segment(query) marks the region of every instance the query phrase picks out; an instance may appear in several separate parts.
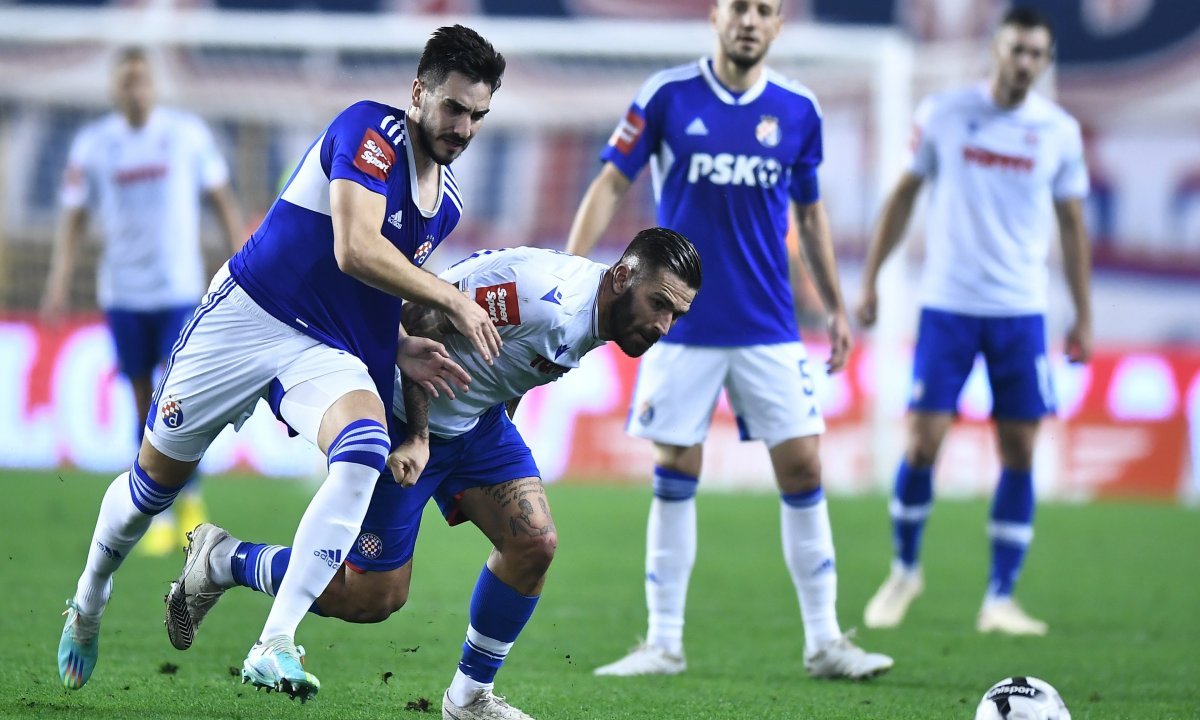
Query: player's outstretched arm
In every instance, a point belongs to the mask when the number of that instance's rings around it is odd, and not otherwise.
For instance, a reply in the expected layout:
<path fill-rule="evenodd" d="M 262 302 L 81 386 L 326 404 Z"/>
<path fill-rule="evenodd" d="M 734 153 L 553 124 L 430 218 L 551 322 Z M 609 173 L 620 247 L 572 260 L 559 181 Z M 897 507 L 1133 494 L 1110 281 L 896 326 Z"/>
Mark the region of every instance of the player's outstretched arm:
<path fill-rule="evenodd" d="M 831 350 L 827 365 L 829 372 L 837 372 L 845 365 L 851 346 L 850 331 L 839 283 L 829 221 L 822 200 L 807 204 L 791 203 L 791 210 L 802 248 L 816 286 L 828 316 L 828 327 Z"/>
<path fill-rule="evenodd" d="M 213 208 L 221 224 L 222 230 L 232 254 L 237 252 L 247 240 L 243 222 L 241 209 L 228 184 L 223 184 L 207 191 L 207 197 Z"/>
<path fill-rule="evenodd" d="M 1093 345 L 1090 300 L 1091 253 L 1083 218 L 1082 201 L 1075 198 L 1055 202 L 1062 251 L 1064 271 L 1075 308 L 1075 319 L 1067 334 L 1066 347 L 1068 359 L 1072 362 L 1086 362 L 1091 356 Z"/>
<path fill-rule="evenodd" d="M 501 339 L 486 312 L 447 282 L 415 266 L 380 234 L 386 207 L 386 197 L 349 180 L 338 179 L 331 182 L 330 189 L 331 212 L 334 232 L 334 250 L 339 269 L 357 279 L 392 295 L 443 310 L 455 328 L 469 340 L 485 361 L 490 362 L 499 353 Z"/>
<path fill-rule="evenodd" d="M 902 239 L 923 180 L 922 176 L 906 171 L 886 200 L 868 248 L 863 274 L 860 300 L 856 312 L 856 318 L 862 326 L 868 328 L 874 325 L 877 319 L 877 281 L 881 266 Z"/>
<path fill-rule="evenodd" d="M 574 218 L 565 249 L 569 253 L 582 256 L 589 255 L 600 237 L 611 222 L 621 201 L 632 184 L 629 178 L 611 162 L 606 162 L 587 190 Z"/>
<path fill-rule="evenodd" d="M 86 208 L 82 207 L 65 208 L 56 231 L 49 271 L 40 306 L 40 315 L 43 322 L 49 324 L 57 324 L 66 310 L 70 284 L 73 273 L 79 246 L 86 230 L 87 218 Z"/>

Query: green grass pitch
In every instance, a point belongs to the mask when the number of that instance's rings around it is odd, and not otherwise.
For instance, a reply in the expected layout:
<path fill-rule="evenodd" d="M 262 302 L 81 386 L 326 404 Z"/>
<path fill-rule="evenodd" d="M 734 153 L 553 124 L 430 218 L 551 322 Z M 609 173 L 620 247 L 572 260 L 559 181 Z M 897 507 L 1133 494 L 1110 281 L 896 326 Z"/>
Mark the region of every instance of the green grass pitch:
<path fill-rule="evenodd" d="M 642 570 L 647 489 L 553 485 L 549 490 L 561 542 L 540 606 L 498 678 L 497 691 L 540 720 L 559 718 L 971 718 L 978 698 L 991 683 L 1011 674 L 1037 675 L 1057 686 L 1076 718 L 1200 718 L 1200 517 L 1194 509 L 1152 504 L 1047 505 L 1039 508 L 1036 539 L 1019 590 L 1025 606 L 1052 626 L 1048 637 L 1033 640 L 979 635 L 973 629 L 986 564 L 985 502 L 944 502 L 938 504 L 926 535 L 927 590 L 899 631 L 859 631 L 861 644 L 896 657 L 891 674 L 869 684 L 808 679 L 801 666 L 803 640 L 796 599 L 784 567 L 778 537 L 778 500 L 767 494 L 702 494 L 699 499 L 700 553 L 688 600 L 688 673 L 675 678 L 594 678 L 590 670 L 623 654 L 645 629 Z M 168 644 L 162 624 L 162 597 L 180 567 L 181 554 L 169 559 L 132 558 L 121 570 L 102 629 L 100 662 L 89 685 L 76 693 L 62 689 L 56 676 L 55 653 L 64 601 L 73 591 L 107 479 L 81 473 L 0 473 L 0 578 L 0 718 L 398 719 L 436 717 L 463 640 L 470 591 L 489 545 L 471 525 L 448 530 L 433 511 L 425 517 L 409 605 L 383 624 L 357 626 L 310 615 L 297 637 L 309 650 L 309 668 L 323 680 L 321 695 L 305 706 L 242 686 L 234 675 L 267 615 L 269 598 L 243 589 L 228 593 L 208 618 L 191 650 L 179 653 Z M 883 497 L 831 500 L 840 579 L 839 611 L 845 629 L 860 624 L 862 608 L 886 570 L 890 539 Z M 211 478 L 206 490 L 212 516 L 242 538 L 287 544 L 312 491 L 308 485 L 252 478 Z"/>

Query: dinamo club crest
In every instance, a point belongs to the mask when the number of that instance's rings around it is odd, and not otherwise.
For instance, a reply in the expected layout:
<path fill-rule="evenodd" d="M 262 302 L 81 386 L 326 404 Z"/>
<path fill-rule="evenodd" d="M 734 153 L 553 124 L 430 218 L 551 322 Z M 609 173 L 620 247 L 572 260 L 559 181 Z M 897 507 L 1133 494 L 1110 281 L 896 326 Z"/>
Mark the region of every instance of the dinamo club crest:
<path fill-rule="evenodd" d="M 415 265 L 421 266 L 428 258 L 433 249 L 432 237 L 431 236 L 415 250 L 413 260 Z"/>
<path fill-rule="evenodd" d="M 755 134 L 758 141 L 766 147 L 771 148 L 775 147 L 780 143 L 781 137 L 781 131 L 779 125 L 778 118 L 773 116 L 763 115 L 755 130 Z"/>
<path fill-rule="evenodd" d="M 184 418 L 182 406 L 180 402 L 173 396 L 168 396 L 160 405 L 160 411 L 163 422 L 166 426 L 173 429 L 181 426 Z"/>

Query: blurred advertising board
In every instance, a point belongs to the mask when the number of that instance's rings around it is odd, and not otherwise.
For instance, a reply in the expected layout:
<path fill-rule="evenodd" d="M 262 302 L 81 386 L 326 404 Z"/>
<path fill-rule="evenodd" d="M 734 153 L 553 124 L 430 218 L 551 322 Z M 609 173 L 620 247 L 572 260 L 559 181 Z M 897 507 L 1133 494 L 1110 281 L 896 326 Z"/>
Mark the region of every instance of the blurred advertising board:
<path fill-rule="evenodd" d="M 1083 500 L 1102 497 L 1191 498 L 1200 496 L 1200 473 L 1193 458 L 1200 457 L 1200 347 L 1103 347 L 1086 367 L 1053 362 L 1059 414 L 1044 425 L 1037 450 L 1035 475 L 1040 496 Z M 65 465 L 96 471 L 121 471 L 133 458 L 135 418 L 130 390 L 116 372 L 108 332 L 96 316 L 85 317 L 48 329 L 27 318 L 10 316 L 0 322 L 0 468 L 49 468 Z M 546 479 L 646 483 L 653 460 L 649 442 L 624 435 L 630 392 L 636 380 L 637 363 L 609 345 L 591 353 L 578 370 L 525 396 L 516 421 L 532 447 Z M 857 348 L 845 373 L 820 377 L 818 385 L 829 428 L 821 444 L 827 486 L 843 493 L 877 492 L 890 486 L 890 473 L 901 452 L 910 358 L 906 355 L 880 362 L 868 340 Z M 937 468 L 938 494 L 972 496 L 989 494 L 999 470 L 988 413 L 991 401 L 982 367 L 977 367 L 963 392 L 960 421 L 950 433 Z M 237 469 L 278 476 L 320 476 L 324 464 L 320 453 L 299 438 L 290 438 L 262 403 L 255 415 L 236 435 L 227 429 L 206 455 L 201 469 L 208 473 Z M 736 421 L 724 397 L 719 400 L 705 454 L 704 486 L 731 489 L 767 489 L 773 485 L 768 457 L 760 444 L 740 442 Z M 826 348 L 811 344 L 812 367 L 821 369 Z"/>

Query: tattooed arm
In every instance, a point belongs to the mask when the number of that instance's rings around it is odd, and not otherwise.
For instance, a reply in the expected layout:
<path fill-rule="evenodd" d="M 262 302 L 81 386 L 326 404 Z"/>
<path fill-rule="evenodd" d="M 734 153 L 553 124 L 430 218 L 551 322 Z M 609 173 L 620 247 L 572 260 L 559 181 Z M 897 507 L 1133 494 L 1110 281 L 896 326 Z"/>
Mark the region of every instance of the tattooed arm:
<path fill-rule="evenodd" d="M 387 463 L 397 483 L 405 487 L 415 484 L 423 471 L 430 455 L 428 418 L 429 414 L 429 394 L 417 383 L 410 380 L 402 374 L 401 379 L 407 421 L 408 435 L 388 456 Z"/>
<path fill-rule="evenodd" d="M 448 335 L 458 333 L 444 312 L 435 308 L 416 303 L 410 302 L 403 305 L 402 312 L 402 321 L 403 329 L 410 335 L 428 338 L 440 342 Z"/>

